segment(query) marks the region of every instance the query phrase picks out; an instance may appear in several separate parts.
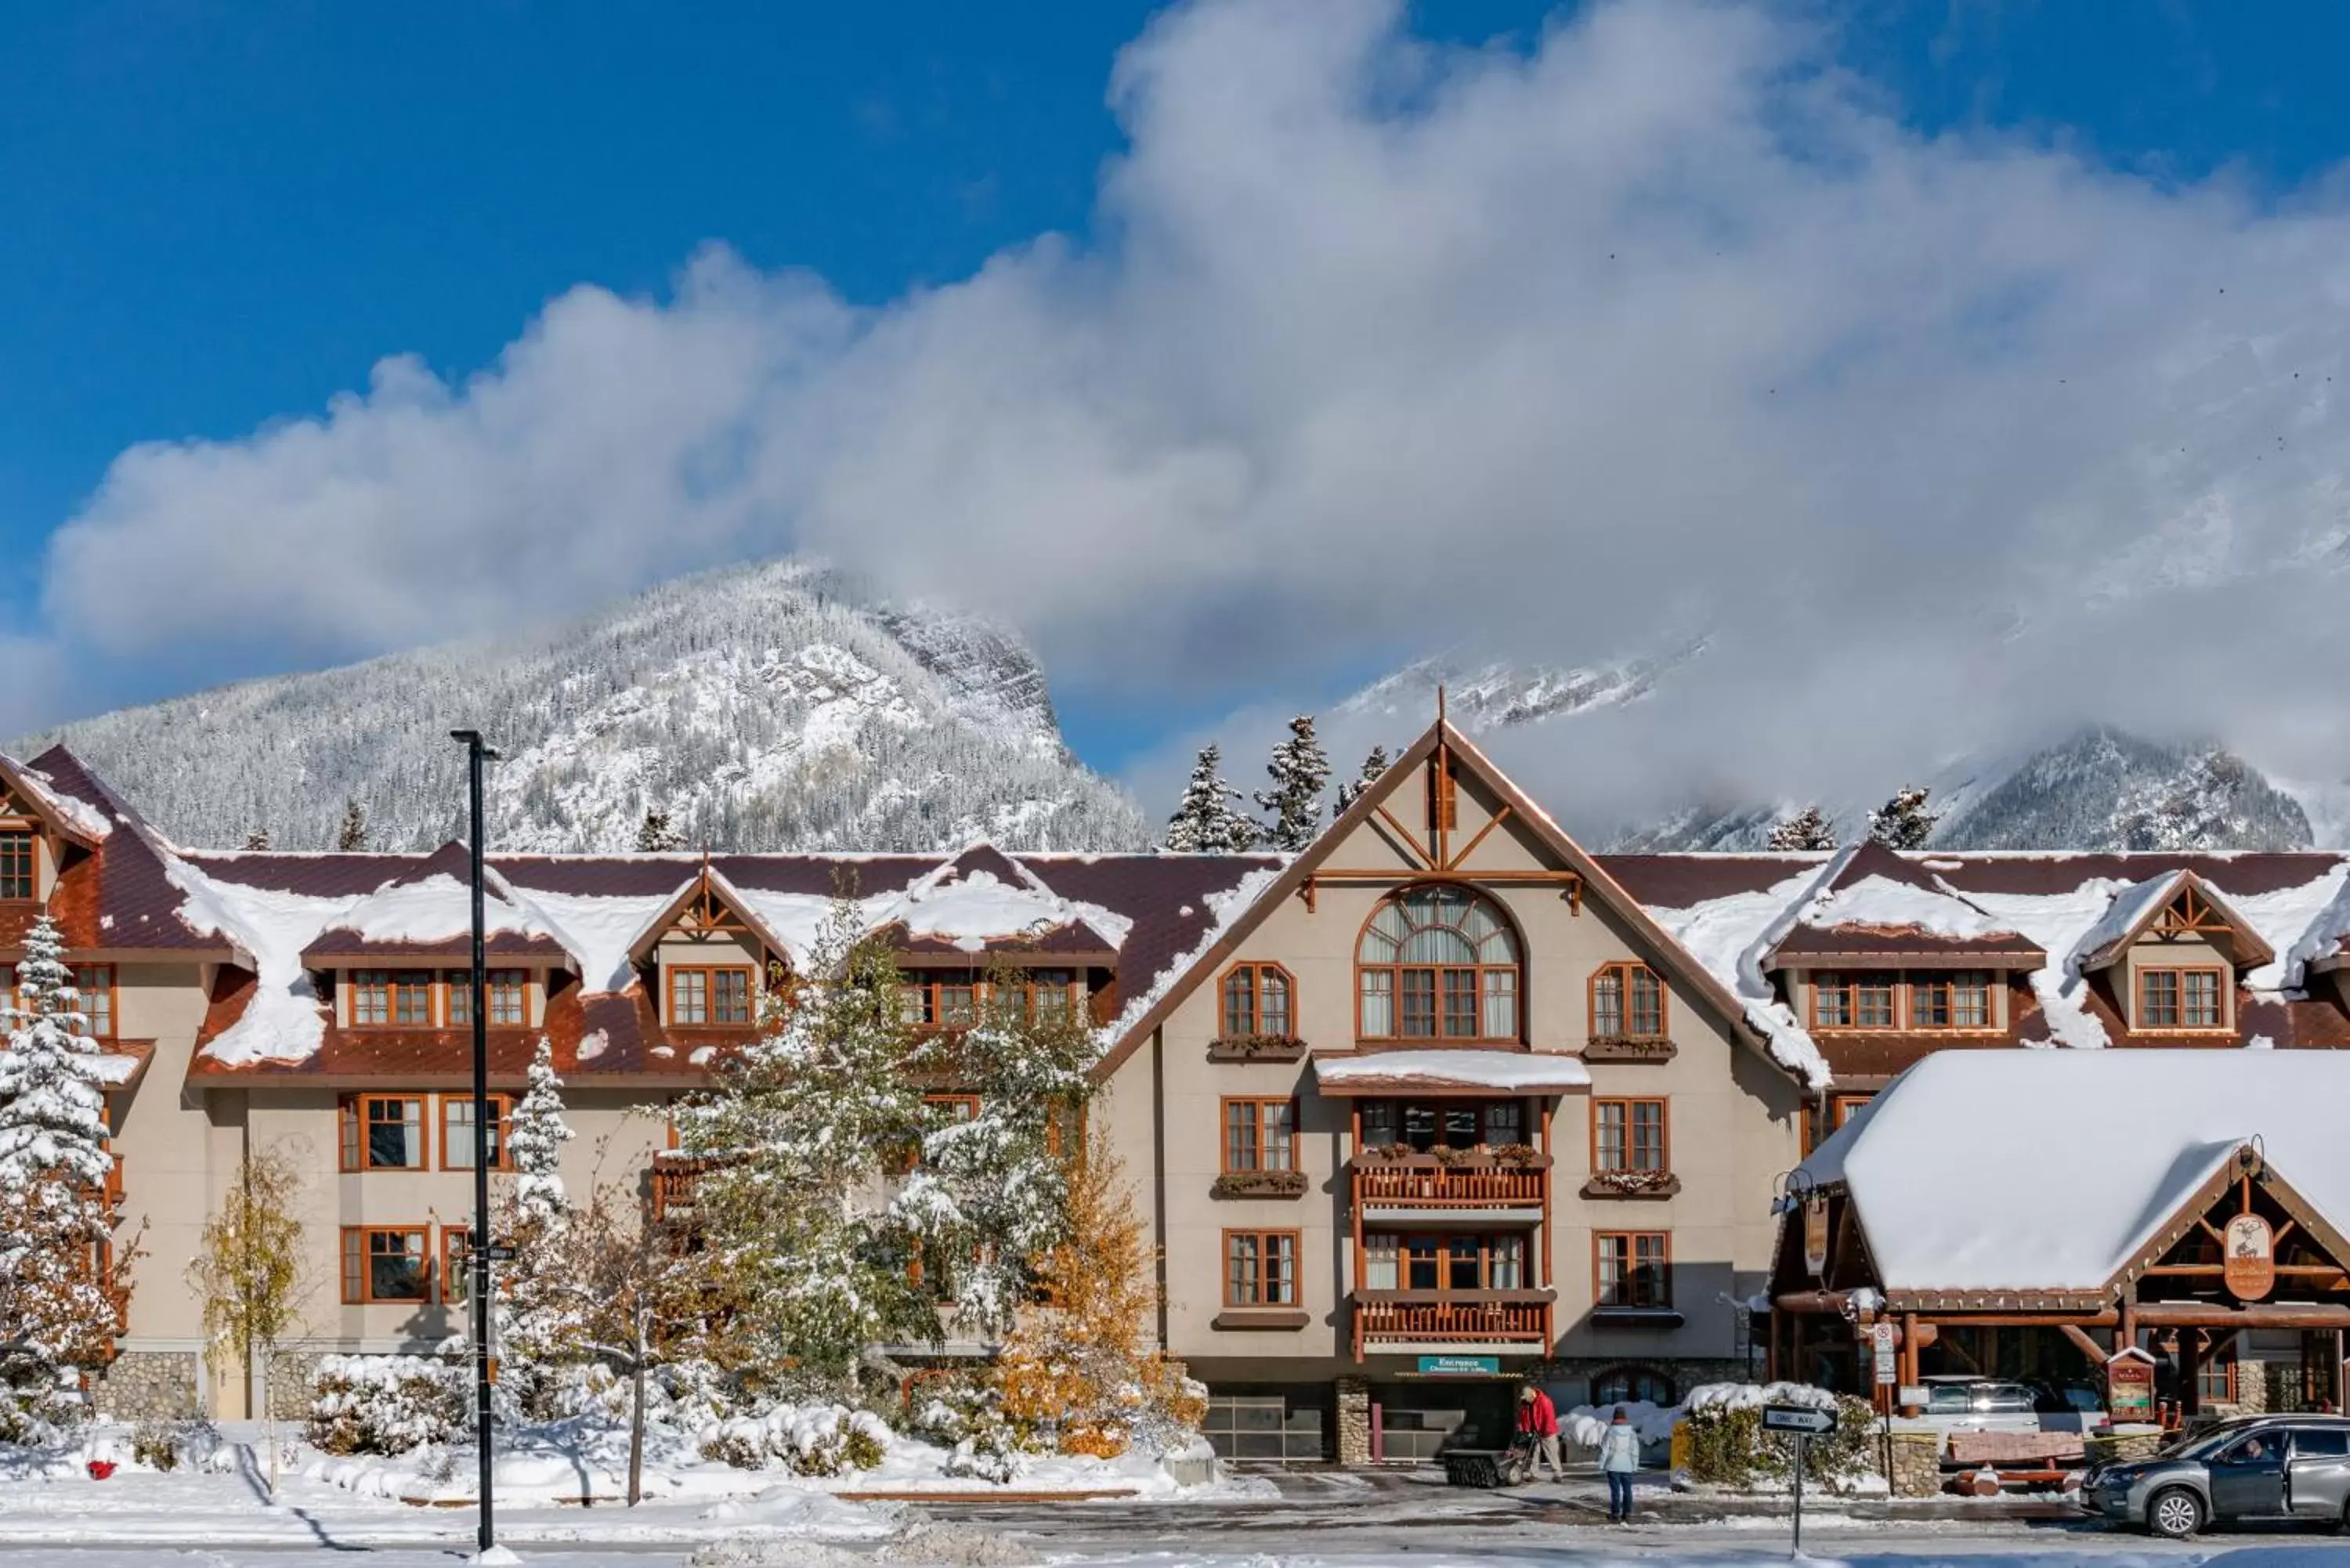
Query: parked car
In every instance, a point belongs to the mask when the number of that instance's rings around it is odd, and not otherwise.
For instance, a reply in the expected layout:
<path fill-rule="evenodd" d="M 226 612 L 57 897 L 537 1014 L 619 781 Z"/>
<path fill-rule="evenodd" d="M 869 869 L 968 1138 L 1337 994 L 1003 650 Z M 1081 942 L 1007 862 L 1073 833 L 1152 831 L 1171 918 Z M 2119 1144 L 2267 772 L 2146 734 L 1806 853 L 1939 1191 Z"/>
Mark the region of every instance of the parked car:
<path fill-rule="evenodd" d="M 2182 1540 L 2210 1525 L 2249 1521 L 2301 1520 L 2350 1528 L 2350 1418 L 2312 1415 L 2241 1417 L 2197 1435 L 2149 1459 L 2098 1466 L 2083 1480 L 2081 1507 L 2110 1520 L 2142 1527 L 2161 1536 Z"/>
<path fill-rule="evenodd" d="M 2011 1431 L 2039 1431 L 2042 1394 L 2033 1386 L 2022 1382 L 1968 1376 L 1938 1376 L 1923 1380 L 1929 1398 L 1919 1416 L 1924 1422 L 1948 1432 Z"/>

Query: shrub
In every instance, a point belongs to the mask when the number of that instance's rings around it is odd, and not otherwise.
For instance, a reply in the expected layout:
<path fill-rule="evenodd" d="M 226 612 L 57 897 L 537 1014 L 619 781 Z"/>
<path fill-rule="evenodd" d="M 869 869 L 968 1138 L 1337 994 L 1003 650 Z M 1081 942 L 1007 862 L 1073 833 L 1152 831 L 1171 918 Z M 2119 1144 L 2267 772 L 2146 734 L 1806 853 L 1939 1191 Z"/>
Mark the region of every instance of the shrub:
<path fill-rule="evenodd" d="M 771 1461 L 780 1461 L 796 1475 L 824 1477 L 876 1467 L 885 1459 L 890 1438 L 888 1427 L 874 1414 L 837 1404 L 779 1406 L 761 1416 L 739 1417 L 712 1424 L 701 1433 L 697 1449 L 705 1458 L 745 1469 L 764 1469 Z"/>
<path fill-rule="evenodd" d="M 448 1443 L 467 1426 L 465 1368 L 426 1357 L 397 1355 L 323 1356 L 313 1379 L 313 1398 L 307 1432 L 309 1442 L 322 1451 L 336 1454 L 401 1454 L 427 1445 Z"/>
<path fill-rule="evenodd" d="M 1846 1490 L 1873 1469 L 1874 1417 L 1866 1402 L 1800 1385 L 1709 1385 L 1692 1391 L 1680 1414 L 1680 1430 L 1685 1434 L 1689 1474 L 1693 1480 L 1740 1490 L 1786 1483 L 1793 1473 L 1794 1438 L 1761 1428 L 1761 1407 L 1767 1403 L 1796 1403 L 1833 1408 L 1838 1417 L 1836 1429 L 1806 1444 L 1805 1480 L 1830 1491 Z"/>

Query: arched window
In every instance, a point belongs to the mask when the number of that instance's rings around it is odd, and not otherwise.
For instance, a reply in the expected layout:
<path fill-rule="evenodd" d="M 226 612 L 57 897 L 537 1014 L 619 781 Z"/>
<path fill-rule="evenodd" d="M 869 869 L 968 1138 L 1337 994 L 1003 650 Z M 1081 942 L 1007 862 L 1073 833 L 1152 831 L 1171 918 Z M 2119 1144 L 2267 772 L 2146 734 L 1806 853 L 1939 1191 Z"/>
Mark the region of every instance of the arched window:
<path fill-rule="evenodd" d="M 1490 901 L 1463 888 L 1438 886 L 1409 888 L 1389 898 L 1376 912 L 1358 942 L 1359 1034 L 1367 1038 L 1513 1041 L 1519 1039 L 1520 951 L 1513 930 Z"/>
<path fill-rule="evenodd" d="M 1591 1383 L 1592 1405 L 1601 1407 L 1619 1404 L 1644 1402 L 1664 1408 L 1675 1404 L 1675 1386 L 1668 1376 L 1651 1367 L 1628 1366 L 1611 1368 L 1594 1376 Z"/>
<path fill-rule="evenodd" d="M 1666 1034 L 1665 990 L 1659 977 L 1643 962 L 1618 962 L 1603 966 L 1592 976 L 1590 1002 L 1590 1033 L 1594 1039 L 1663 1039 Z"/>
<path fill-rule="evenodd" d="M 1224 976 L 1222 992 L 1222 1034 L 1229 1039 L 1264 1036 L 1289 1038 L 1292 1034 L 1292 984 L 1288 973 L 1277 965 L 1244 963 L 1234 966 Z"/>

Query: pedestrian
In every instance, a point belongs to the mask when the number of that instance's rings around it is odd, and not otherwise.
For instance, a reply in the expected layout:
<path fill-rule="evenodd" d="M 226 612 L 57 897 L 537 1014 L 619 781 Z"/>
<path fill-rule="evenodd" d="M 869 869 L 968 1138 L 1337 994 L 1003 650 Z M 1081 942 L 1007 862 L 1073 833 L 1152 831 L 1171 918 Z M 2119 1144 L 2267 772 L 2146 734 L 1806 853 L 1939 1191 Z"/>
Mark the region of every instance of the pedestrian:
<path fill-rule="evenodd" d="M 1633 1479 L 1640 1464 L 1639 1440 L 1625 1408 L 1618 1405 L 1598 1447 L 1599 1465 L 1606 1476 L 1608 1490 L 1610 1522 L 1629 1523 L 1632 1512 Z"/>
<path fill-rule="evenodd" d="M 1554 1402 L 1544 1390 L 1530 1382 L 1522 1388 L 1517 1417 L 1517 1432 L 1533 1439 L 1534 1455 L 1529 1463 L 1530 1476 L 1539 1476 L 1541 1464 L 1546 1463 L 1554 1480 L 1565 1480 L 1560 1449 L 1560 1428 Z"/>

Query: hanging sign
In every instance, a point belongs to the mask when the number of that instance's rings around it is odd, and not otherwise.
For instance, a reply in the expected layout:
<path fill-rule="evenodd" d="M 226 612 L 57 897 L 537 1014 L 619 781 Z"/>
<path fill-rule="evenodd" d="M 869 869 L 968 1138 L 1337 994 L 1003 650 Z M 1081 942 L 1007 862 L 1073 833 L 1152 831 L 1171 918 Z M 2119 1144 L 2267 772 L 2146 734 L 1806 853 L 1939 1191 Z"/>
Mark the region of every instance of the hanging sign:
<path fill-rule="evenodd" d="M 2229 1220 L 2223 1233 L 2223 1280 L 2230 1293 L 2241 1301 L 2252 1302 L 2268 1296 L 2275 1282 L 2274 1238 L 2269 1223 L 2258 1214 L 2241 1213 Z"/>
<path fill-rule="evenodd" d="M 1804 1204 L 1804 1237 L 1806 1268 L 1815 1280 L 1824 1278 L 1827 1269 L 1829 1248 L 1828 1206 L 1825 1199 L 1811 1198 Z"/>
<path fill-rule="evenodd" d="M 2131 1346 L 2114 1355 L 2106 1364 L 2107 1414 L 2116 1422 L 2145 1421 L 2153 1418 L 2156 1362 L 2150 1355 Z"/>
<path fill-rule="evenodd" d="M 1879 1321 L 1871 1326 L 1870 1336 L 1874 1353 L 1874 1382 L 1880 1386 L 1895 1386 L 1898 1382 L 1897 1345 L 1898 1342 L 1898 1326 L 1890 1321 Z"/>
<path fill-rule="evenodd" d="M 1423 1376 L 1497 1376 L 1501 1371 L 1499 1356 L 1459 1355 L 1422 1355 L 1418 1359 L 1418 1372 Z"/>

